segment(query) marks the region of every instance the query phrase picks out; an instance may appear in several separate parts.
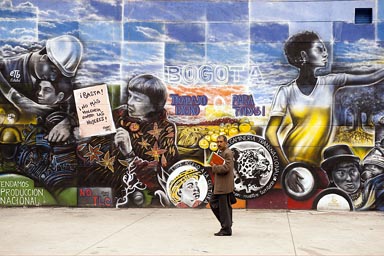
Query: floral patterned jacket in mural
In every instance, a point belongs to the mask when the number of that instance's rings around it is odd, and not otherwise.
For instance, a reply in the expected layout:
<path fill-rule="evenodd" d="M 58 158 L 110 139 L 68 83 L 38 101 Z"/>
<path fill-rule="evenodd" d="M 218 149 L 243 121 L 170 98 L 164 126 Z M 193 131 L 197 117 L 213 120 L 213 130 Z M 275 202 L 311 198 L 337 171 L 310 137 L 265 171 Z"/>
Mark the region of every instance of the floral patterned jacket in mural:
<path fill-rule="evenodd" d="M 165 111 L 159 115 L 155 115 L 148 120 L 142 121 L 128 117 L 126 110 L 121 107 L 113 111 L 113 115 L 116 122 L 116 127 L 122 127 L 128 131 L 130 135 L 133 153 L 128 159 L 121 154 L 119 150 L 114 144 L 114 135 L 104 136 L 96 136 L 79 143 L 77 152 L 80 160 L 83 160 L 79 181 L 81 186 L 103 186 L 112 187 L 117 198 L 126 186 L 123 181 L 124 175 L 129 171 L 134 171 L 137 182 L 141 182 L 146 189 L 153 193 L 158 190 L 163 190 L 164 184 L 160 184 L 159 177 L 164 179 L 164 173 L 178 158 L 178 152 L 176 146 L 176 129 L 175 125 L 167 120 Z M 132 165 L 132 160 L 134 168 L 129 170 L 128 166 Z"/>
<path fill-rule="evenodd" d="M 151 116 L 145 121 L 129 117 L 125 108 L 119 108 L 113 111 L 114 118 L 116 121 L 116 127 L 122 127 L 128 131 L 130 135 L 134 156 L 137 156 L 144 160 L 158 162 L 163 168 L 167 168 L 174 163 L 178 156 L 178 153 L 176 145 L 176 128 L 174 124 L 168 121 L 165 110 L 160 113 L 156 113 Z"/>
<path fill-rule="evenodd" d="M 145 120 L 141 120 L 129 117 L 126 108 L 122 107 L 113 111 L 113 115 L 116 122 L 116 127 L 122 127 L 128 131 L 130 135 L 133 151 L 128 160 L 126 161 L 131 161 L 133 157 L 137 157 L 146 162 L 149 162 L 147 164 L 137 161 L 135 172 L 138 179 L 145 184 L 150 191 L 155 191 L 162 188 L 159 185 L 158 176 L 162 177 L 161 171 L 166 170 L 178 160 L 178 151 L 176 145 L 176 128 L 174 124 L 168 121 L 165 110 L 160 113 L 155 113 Z"/>

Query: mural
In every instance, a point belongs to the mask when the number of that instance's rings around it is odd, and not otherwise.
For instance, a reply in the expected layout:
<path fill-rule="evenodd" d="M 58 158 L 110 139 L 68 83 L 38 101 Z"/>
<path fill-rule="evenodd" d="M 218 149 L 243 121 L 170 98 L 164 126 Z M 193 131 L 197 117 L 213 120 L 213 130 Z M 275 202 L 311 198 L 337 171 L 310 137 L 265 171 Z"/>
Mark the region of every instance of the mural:
<path fill-rule="evenodd" d="M 383 4 L 377 0 L 346 1 L 310 1 L 302 2 L 280 1 L 156 1 L 114 0 L 65 1 L 7 0 L 0 4 L 0 206 L 59 206 L 128 208 L 139 207 L 206 208 L 213 192 L 214 180 L 209 163 L 211 153 L 217 151 L 217 136 L 226 135 L 235 159 L 235 208 L 384 210 L 384 78 L 382 34 Z M 373 23 L 354 24 L 357 8 L 372 9 Z M 285 11 L 299 7 L 303 12 L 294 15 Z M 343 13 L 329 13 L 329 9 L 343 9 Z"/>

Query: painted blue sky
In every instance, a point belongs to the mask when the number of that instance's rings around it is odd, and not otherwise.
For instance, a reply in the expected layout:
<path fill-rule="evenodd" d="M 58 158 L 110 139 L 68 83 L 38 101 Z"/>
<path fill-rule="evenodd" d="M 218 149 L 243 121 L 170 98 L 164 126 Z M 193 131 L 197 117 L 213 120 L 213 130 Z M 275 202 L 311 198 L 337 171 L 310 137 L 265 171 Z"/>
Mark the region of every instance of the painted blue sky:
<path fill-rule="evenodd" d="M 361 63 L 369 55 L 369 60 L 381 62 L 378 52 L 382 53 L 382 48 L 377 45 L 372 49 L 372 44 L 377 38 L 384 39 L 382 22 L 375 25 L 353 25 L 355 7 L 375 8 L 376 0 L 338 1 L 308 1 L 268 1 L 234 0 L 207 1 L 193 0 L 144 1 L 134 0 L 86 0 L 82 1 L 64 0 L 3 0 L 0 4 L 0 55 L 5 56 L 25 52 L 49 38 L 63 34 L 69 34 L 79 37 L 84 45 L 84 58 L 77 76 L 78 82 L 85 84 L 121 82 L 132 73 L 149 72 L 163 77 L 164 66 L 180 65 L 234 65 L 247 67 L 258 66 L 263 76 L 265 87 L 249 82 L 246 71 L 241 73 L 241 82 L 263 95 L 272 98 L 277 86 L 294 78 L 296 70 L 287 64 L 283 52 L 283 43 L 290 35 L 303 30 L 312 30 L 317 32 L 325 42 L 329 42 L 330 59 L 344 65 L 348 62 Z M 379 10 L 374 12 L 373 20 L 384 19 L 384 5 L 379 0 Z"/>

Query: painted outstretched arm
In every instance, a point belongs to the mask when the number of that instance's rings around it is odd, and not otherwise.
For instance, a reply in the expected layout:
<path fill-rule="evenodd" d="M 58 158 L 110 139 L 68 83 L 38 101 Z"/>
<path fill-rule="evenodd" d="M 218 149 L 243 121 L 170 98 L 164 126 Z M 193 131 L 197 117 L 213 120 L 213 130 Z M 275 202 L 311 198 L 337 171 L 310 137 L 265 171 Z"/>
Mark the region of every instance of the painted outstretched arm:
<path fill-rule="evenodd" d="M 371 85 L 376 84 L 384 80 L 384 69 L 381 69 L 369 74 L 358 74 L 360 75 L 348 74 L 346 76 L 346 86 L 363 85 Z"/>

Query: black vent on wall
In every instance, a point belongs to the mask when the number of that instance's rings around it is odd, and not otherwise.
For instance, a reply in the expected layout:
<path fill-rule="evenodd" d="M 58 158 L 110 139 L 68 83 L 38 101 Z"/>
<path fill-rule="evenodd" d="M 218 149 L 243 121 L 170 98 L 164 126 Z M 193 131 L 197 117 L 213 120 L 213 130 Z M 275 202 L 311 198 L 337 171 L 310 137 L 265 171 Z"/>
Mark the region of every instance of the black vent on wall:
<path fill-rule="evenodd" d="M 355 11 L 355 24 L 367 24 L 372 23 L 372 8 L 356 8 Z"/>

